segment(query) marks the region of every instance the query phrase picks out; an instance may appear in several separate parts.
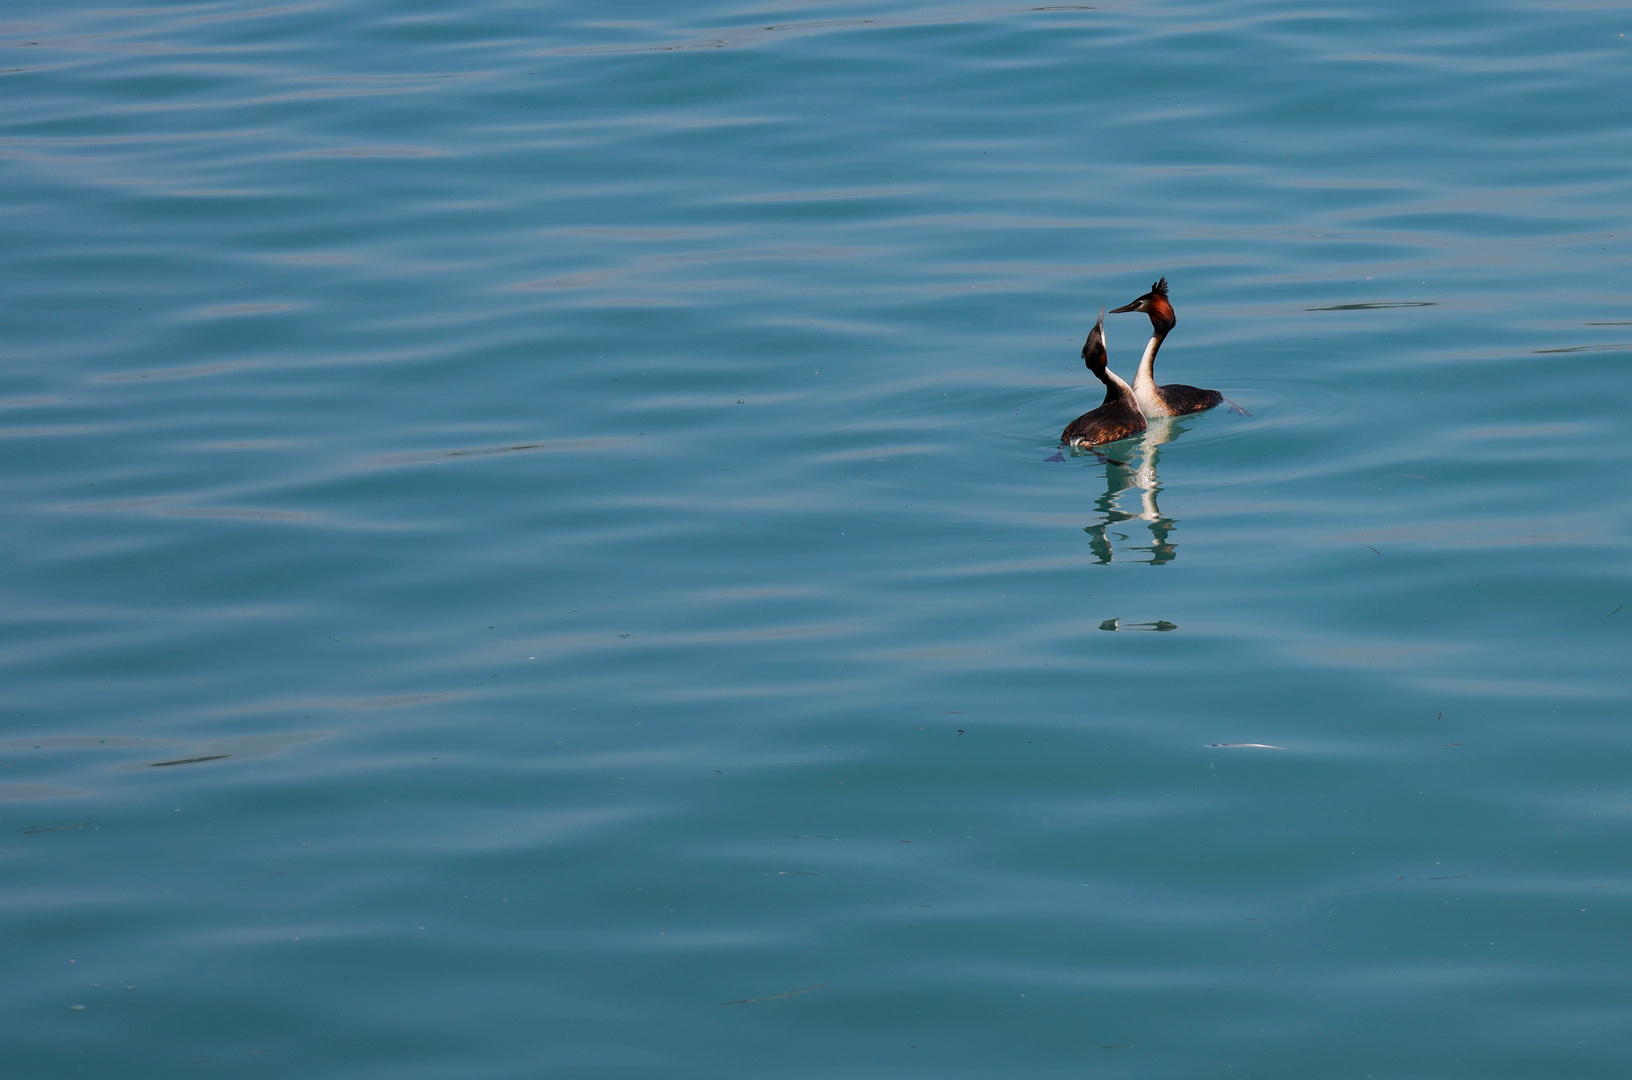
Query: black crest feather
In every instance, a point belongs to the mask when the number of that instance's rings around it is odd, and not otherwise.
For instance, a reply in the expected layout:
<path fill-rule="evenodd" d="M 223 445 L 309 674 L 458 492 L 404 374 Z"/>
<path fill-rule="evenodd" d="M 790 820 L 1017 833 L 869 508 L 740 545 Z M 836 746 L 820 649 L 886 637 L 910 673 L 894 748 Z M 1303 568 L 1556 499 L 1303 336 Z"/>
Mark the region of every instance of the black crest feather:
<path fill-rule="evenodd" d="M 1082 358 L 1089 370 L 1104 370 L 1108 363 L 1108 358 L 1103 331 L 1104 309 L 1101 309 L 1098 321 L 1089 333 L 1082 349 Z"/>
<path fill-rule="evenodd" d="M 1165 276 L 1154 283 L 1151 289 L 1151 292 L 1164 298 L 1168 297 L 1168 285 Z"/>

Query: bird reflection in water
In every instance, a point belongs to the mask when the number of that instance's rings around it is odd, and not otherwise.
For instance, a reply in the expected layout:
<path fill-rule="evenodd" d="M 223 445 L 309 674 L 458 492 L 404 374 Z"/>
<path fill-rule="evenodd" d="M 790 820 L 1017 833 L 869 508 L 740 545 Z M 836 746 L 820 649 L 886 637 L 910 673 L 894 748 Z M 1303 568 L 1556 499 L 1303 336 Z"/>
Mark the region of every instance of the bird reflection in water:
<path fill-rule="evenodd" d="M 1157 502 L 1161 487 L 1157 471 L 1160 447 L 1183 433 L 1188 428 L 1171 418 L 1154 418 L 1145 432 L 1140 435 L 1134 452 L 1125 453 L 1126 465 L 1111 460 L 1105 465 L 1106 490 L 1094 503 L 1103 519 L 1083 529 L 1089 536 L 1089 544 L 1098 564 L 1109 564 L 1120 556 L 1115 545 L 1121 545 L 1120 557 L 1124 560 L 1162 565 L 1176 558 L 1178 546 L 1168 538 L 1176 525 L 1175 520 L 1162 515 Z M 1148 531 L 1152 542 L 1147 545 L 1127 543 L 1136 537 L 1134 530 L 1123 531 L 1115 527 L 1140 521 Z M 1122 500 L 1131 492 L 1137 492 L 1138 508 L 1136 512 L 1122 509 Z M 1134 552 L 1148 553 L 1149 558 L 1132 558 Z"/>

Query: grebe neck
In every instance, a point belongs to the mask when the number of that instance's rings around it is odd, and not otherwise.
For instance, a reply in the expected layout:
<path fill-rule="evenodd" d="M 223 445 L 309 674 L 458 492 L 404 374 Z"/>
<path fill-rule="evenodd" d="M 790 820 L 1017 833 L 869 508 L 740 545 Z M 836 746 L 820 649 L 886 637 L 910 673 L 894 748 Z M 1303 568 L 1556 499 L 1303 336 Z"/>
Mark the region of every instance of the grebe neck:
<path fill-rule="evenodd" d="M 1171 415 L 1171 411 L 1161 398 L 1154 377 L 1154 362 L 1166 335 L 1165 331 L 1157 329 L 1153 333 L 1146 346 L 1139 365 L 1133 387 L 1134 395 L 1142 411 L 1147 415 L 1160 416 Z"/>
<path fill-rule="evenodd" d="M 1134 388 L 1108 367 L 1102 371 L 1093 372 L 1106 385 L 1106 392 L 1103 404 L 1108 405 L 1118 401 L 1125 402 L 1138 409 L 1138 399 Z"/>

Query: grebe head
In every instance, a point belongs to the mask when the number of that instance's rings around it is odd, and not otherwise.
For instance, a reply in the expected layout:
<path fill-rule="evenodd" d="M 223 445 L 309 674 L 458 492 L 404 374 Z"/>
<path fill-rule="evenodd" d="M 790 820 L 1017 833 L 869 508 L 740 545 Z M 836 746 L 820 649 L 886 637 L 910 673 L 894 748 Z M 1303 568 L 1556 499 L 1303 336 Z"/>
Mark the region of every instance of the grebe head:
<path fill-rule="evenodd" d="M 1168 299 L 1168 287 L 1165 276 L 1153 284 L 1151 291 L 1137 298 L 1129 304 L 1111 310 L 1111 314 L 1137 311 L 1146 313 L 1150 318 L 1154 329 L 1157 333 L 1166 334 L 1176 325 L 1176 316 Z"/>
<path fill-rule="evenodd" d="M 1081 352 L 1082 357 L 1088 369 L 1102 378 L 1108 366 L 1108 356 L 1103 331 L 1103 320 L 1105 312 L 1102 308 L 1095 326 L 1089 333 Z"/>

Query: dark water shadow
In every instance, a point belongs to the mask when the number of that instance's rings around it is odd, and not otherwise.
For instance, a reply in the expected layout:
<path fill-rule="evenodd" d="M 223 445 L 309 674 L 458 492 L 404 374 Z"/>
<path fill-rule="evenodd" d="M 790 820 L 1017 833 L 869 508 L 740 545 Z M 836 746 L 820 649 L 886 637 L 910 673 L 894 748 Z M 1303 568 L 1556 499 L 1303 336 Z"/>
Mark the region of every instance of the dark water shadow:
<path fill-rule="evenodd" d="M 1625 351 L 1632 350 L 1632 343 L 1611 343 L 1605 344 L 1568 347 L 1539 350 L 1533 350 L 1534 354 L 1556 354 L 1603 351 Z"/>
<path fill-rule="evenodd" d="M 1400 301 L 1396 302 L 1375 302 L 1359 303 L 1307 308 L 1306 311 L 1338 311 L 1367 310 L 1437 306 L 1435 302 L 1419 301 Z"/>

